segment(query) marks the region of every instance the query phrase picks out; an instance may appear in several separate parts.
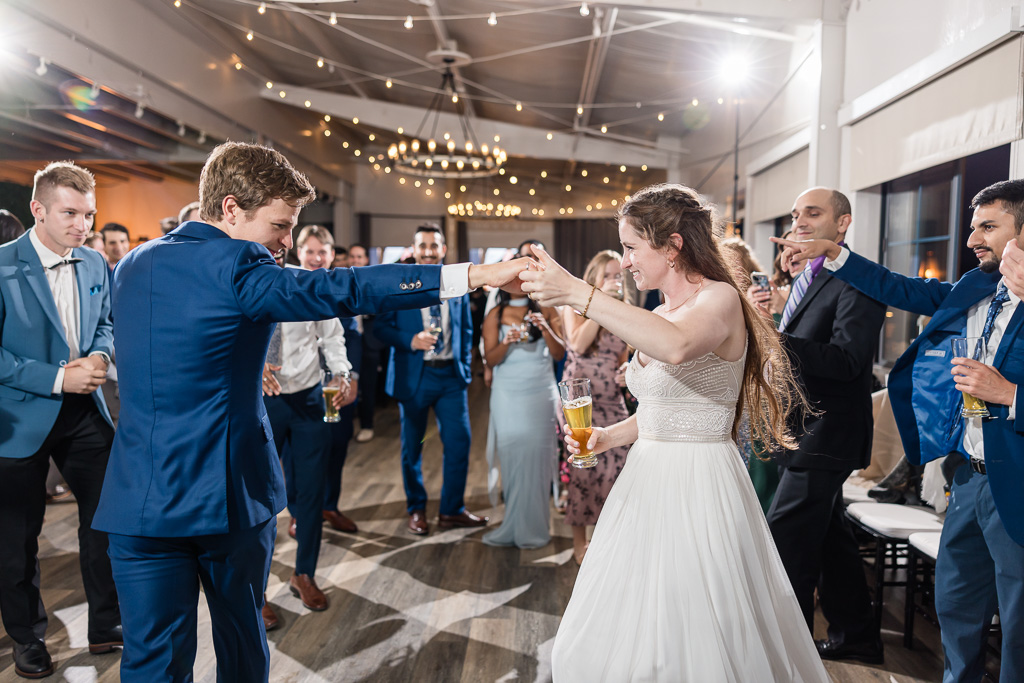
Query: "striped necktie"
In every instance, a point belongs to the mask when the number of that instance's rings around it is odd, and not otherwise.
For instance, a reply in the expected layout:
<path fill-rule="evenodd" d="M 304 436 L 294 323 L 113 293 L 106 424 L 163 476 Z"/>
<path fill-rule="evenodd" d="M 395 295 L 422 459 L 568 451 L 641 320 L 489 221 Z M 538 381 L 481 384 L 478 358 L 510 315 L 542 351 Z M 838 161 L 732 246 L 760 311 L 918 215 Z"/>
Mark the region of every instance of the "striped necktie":
<path fill-rule="evenodd" d="M 1009 296 L 1007 286 L 1002 282 L 997 289 L 995 294 L 990 304 L 981 336 L 987 346 L 992 333 L 995 321 L 1001 311 L 1004 304 L 1009 301 Z M 982 344 L 979 342 L 976 346 L 973 356 L 973 360 L 984 360 L 981 358 Z"/>
<path fill-rule="evenodd" d="M 812 280 L 813 276 L 812 265 L 808 262 L 803 271 L 793 283 L 790 295 L 785 305 L 779 327 L 779 331 L 784 332 L 795 310 L 804 296 Z"/>

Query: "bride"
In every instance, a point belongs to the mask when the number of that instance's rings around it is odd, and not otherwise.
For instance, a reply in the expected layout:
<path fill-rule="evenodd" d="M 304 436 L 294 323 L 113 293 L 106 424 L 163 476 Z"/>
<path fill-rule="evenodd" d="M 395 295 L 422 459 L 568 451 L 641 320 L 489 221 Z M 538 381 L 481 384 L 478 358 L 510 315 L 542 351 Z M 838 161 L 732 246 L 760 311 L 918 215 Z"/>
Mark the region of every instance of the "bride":
<path fill-rule="evenodd" d="M 623 269 L 631 273 L 639 290 L 660 289 L 666 302 L 652 313 L 626 304 L 571 276 L 544 251 L 535 249 L 540 268 L 522 272 L 523 288 L 542 306 L 568 305 L 638 349 L 625 374 L 630 391 L 640 400 L 635 416 L 608 427 L 595 427 L 589 444 L 595 453 L 632 443 L 628 459 L 606 502 L 556 636 L 552 656 L 554 683 L 725 681 L 829 681 L 767 528 L 763 514 L 734 442 L 740 415 L 748 411 L 755 439 L 774 447 L 794 447 L 785 422 L 794 403 L 803 403 L 775 331 L 748 304 L 735 285 L 713 237 L 712 213 L 693 190 L 679 185 L 655 185 L 637 193 L 620 209 L 619 236 L 624 250 Z M 579 443 L 566 436 L 570 451 L 579 453 Z"/>

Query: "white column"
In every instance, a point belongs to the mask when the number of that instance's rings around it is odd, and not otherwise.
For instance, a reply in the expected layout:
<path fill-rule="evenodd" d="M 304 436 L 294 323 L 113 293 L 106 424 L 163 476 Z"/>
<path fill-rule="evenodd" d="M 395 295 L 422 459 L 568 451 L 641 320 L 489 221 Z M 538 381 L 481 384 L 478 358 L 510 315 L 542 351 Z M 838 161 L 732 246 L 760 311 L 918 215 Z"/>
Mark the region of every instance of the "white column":
<path fill-rule="evenodd" d="M 824 186 L 840 189 L 840 163 L 841 135 L 837 120 L 838 110 L 842 103 L 845 56 L 845 28 L 836 0 L 826 0 L 823 20 L 815 23 L 815 59 L 819 68 L 816 97 L 811 99 L 812 114 L 809 162 L 808 167 L 808 186 Z"/>

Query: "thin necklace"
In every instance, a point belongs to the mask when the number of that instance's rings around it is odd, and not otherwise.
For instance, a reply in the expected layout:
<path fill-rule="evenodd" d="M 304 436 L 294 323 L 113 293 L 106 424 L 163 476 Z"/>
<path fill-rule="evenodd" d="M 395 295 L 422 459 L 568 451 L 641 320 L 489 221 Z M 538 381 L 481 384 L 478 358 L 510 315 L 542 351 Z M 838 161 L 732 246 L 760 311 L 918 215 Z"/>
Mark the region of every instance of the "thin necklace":
<path fill-rule="evenodd" d="M 670 313 L 680 308 L 691 300 L 695 296 L 701 291 L 705 283 L 705 279 L 702 275 L 699 286 L 681 303 L 671 308 L 664 311 L 666 313 Z"/>

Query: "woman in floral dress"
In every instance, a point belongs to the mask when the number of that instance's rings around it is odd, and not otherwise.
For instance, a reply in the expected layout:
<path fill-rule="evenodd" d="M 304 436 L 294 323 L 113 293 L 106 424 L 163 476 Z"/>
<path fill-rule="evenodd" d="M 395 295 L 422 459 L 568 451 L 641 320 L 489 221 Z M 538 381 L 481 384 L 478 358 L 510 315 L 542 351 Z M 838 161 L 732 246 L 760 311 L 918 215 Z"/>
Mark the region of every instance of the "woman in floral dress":
<path fill-rule="evenodd" d="M 605 330 L 592 320 L 584 319 L 567 308 L 563 320 L 568 349 L 568 358 L 562 380 L 590 378 L 593 398 L 593 425 L 615 424 L 627 418 L 628 414 L 619 385 L 616 381 L 620 366 L 628 360 L 627 344 L 618 337 Z M 566 521 L 573 529 L 574 558 L 578 564 L 582 562 L 587 546 L 587 527 L 595 525 L 607 496 L 626 461 L 628 445 L 607 451 L 593 468 L 583 469 L 571 468 L 568 501 L 565 517 Z M 605 292 L 622 299 L 624 289 L 620 264 L 621 255 L 609 250 L 598 253 L 589 263 L 583 279 Z"/>

